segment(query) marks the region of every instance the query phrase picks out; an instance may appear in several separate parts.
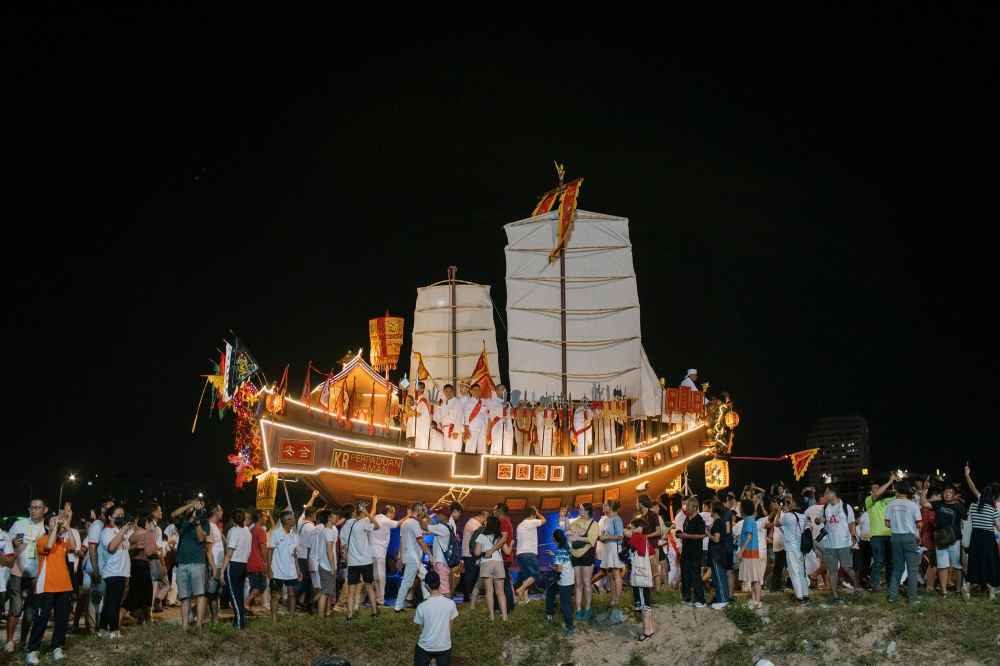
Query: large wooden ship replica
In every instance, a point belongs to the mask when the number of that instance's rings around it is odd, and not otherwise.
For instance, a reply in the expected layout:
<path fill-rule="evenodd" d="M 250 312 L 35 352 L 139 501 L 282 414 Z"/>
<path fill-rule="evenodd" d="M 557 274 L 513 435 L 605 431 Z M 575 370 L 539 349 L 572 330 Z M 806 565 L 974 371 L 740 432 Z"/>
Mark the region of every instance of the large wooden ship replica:
<path fill-rule="evenodd" d="M 466 452 L 460 437 L 441 440 L 415 431 L 416 426 L 441 430 L 444 385 L 479 384 L 485 397 L 499 383 L 497 341 L 489 286 L 460 281 L 452 266 L 445 281 L 418 289 L 412 329 L 408 381 L 390 382 L 389 370 L 397 365 L 406 322 L 387 315 L 370 321 L 371 351 L 367 362 L 361 350 L 342 359 L 342 371 L 330 375 L 295 399 L 289 396 L 285 382 L 257 386 L 252 381 L 221 391 L 237 412 L 237 453 L 229 457 L 245 480 L 256 479 L 259 506 L 273 505 L 280 479 L 296 479 L 317 490 L 328 506 L 370 501 L 373 496 L 401 506 L 421 499 L 431 504 L 461 501 L 466 509 L 490 508 L 502 501 L 514 512 L 532 505 L 544 511 L 613 499 L 632 506 L 637 495 L 679 491 L 682 474 L 691 462 L 705 455 L 724 457 L 731 445 L 735 416 L 728 401 L 705 404 L 705 393 L 690 386 L 666 387 L 653 370 L 642 346 L 639 305 L 627 219 L 576 209 L 581 180 L 563 185 L 561 172 L 559 187 L 543 196 L 531 217 L 506 224 L 507 345 L 509 352 L 509 384 L 494 397 L 505 407 L 499 428 L 517 431 L 512 443 L 506 432 L 484 452 Z M 227 349 L 222 375 L 231 378 L 241 350 Z M 246 350 L 252 367 L 236 368 L 236 380 L 256 367 Z M 417 418 L 418 410 L 430 411 L 430 418 Z"/>

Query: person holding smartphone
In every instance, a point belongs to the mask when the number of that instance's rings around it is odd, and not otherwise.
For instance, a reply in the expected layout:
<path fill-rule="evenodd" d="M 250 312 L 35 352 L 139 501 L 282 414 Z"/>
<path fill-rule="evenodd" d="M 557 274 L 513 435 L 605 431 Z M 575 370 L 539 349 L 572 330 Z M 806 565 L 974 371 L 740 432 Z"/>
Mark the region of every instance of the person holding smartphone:
<path fill-rule="evenodd" d="M 72 511 L 68 508 L 49 519 L 46 534 L 40 537 L 36 544 L 36 555 L 40 566 L 34 589 L 36 605 L 35 618 L 27 648 L 28 652 L 26 660 L 30 664 L 38 664 L 40 660 L 39 652 L 48 621 L 54 608 L 55 614 L 51 643 L 53 660 L 63 659 L 62 648 L 65 644 L 71 603 L 74 593 L 74 587 L 68 564 L 68 555 L 79 548 L 79 537 L 68 527 L 72 519 Z M 59 536 L 64 532 L 68 533 L 66 539 Z"/>
<path fill-rule="evenodd" d="M 106 594 L 101 612 L 99 628 L 108 632 L 108 637 L 113 639 L 121 637 L 119 626 L 121 606 L 131 571 L 128 540 L 135 528 L 135 524 L 124 516 L 124 510 L 120 507 L 116 507 L 110 512 L 111 523 L 102 530 L 99 547 L 100 566 L 106 585 Z"/>
<path fill-rule="evenodd" d="M 8 586 L 9 606 L 7 620 L 7 640 L 4 651 L 10 653 L 15 651 L 14 635 L 19 617 L 23 616 L 21 631 L 21 646 L 25 644 L 30 626 L 32 613 L 34 609 L 34 584 L 38 571 L 38 562 L 36 550 L 37 541 L 45 534 L 45 515 L 48 509 L 47 503 L 44 499 L 36 497 L 29 502 L 29 518 L 15 521 L 10 530 L 12 551 L 15 556 L 11 568 Z"/>

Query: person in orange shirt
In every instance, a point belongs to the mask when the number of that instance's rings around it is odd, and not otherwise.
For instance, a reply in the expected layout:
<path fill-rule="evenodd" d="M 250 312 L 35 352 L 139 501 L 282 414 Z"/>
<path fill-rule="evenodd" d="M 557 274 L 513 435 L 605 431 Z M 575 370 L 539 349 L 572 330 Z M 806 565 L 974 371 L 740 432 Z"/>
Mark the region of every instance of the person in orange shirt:
<path fill-rule="evenodd" d="M 39 564 L 39 571 L 35 581 L 36 609 L 28 646 L 27 664 L 38 664 L 40 660 L 39 651 L 49 618 L 54 607 L 55 617 L 51 644 L 53 660 L 62 659 L 74 588 L 67 564 L 67 554 L 79 548 L 75 535 L 68 527 L 72 519 L 72 513 L 68 508 L 64 515 L 54 516 L 48 521 L 46 534 L 36 541 L 36 551 Z M 65 531 L 67 538 L 61 536 Z"/>

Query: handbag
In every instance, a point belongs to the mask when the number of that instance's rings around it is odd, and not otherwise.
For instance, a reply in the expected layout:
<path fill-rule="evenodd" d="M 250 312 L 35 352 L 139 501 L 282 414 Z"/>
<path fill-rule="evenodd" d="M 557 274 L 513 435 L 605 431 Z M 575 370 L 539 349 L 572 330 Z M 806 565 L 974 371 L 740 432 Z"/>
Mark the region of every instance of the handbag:
<path fill-rule="evenodd" d="M 589 541 L 574 541 L 570 543 L 571 549 L 578 550 L 590 546 Z M 589 534 L 590 527 L 595 523 L 592 519 L 587 527 L 586 532 Z"/>
<path fill-rule="evenodd" d="M 957 534 L 955 528 L 958 517 L 957 513 L 953 516 L 952 523 L 946 526 L 937 526 L 935 529 L 933 539 L 936 549 L 942 550 L 948 548 L 958 540 Z"/>
<path fill-rule="evenodd" d="M 649 556 L 635 554 L 632 558 L 630 580 L 630 587 L 649 588 L 653 586 L 653 580 Z"/>
<path fill-rule="evenodd" d="M 969 548 L 971 541 L 972 527 L 971 506 L 967 518 L 963 523 L 962 544 L 963 548 Z"/>

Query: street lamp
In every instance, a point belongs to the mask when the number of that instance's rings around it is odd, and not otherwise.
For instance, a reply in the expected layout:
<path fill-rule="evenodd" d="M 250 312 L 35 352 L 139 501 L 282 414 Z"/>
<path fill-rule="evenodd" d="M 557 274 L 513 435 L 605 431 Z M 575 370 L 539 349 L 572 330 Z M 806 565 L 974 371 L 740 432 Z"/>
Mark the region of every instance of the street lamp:
<path fill-rule="evenodd" d="M 66 481 L 75 482 L 75 475 L 71 474 L 60 486 L 59 499 L 56 509 L 61 511 L 62 505 L 63 488 L 66 482 Z"/>

